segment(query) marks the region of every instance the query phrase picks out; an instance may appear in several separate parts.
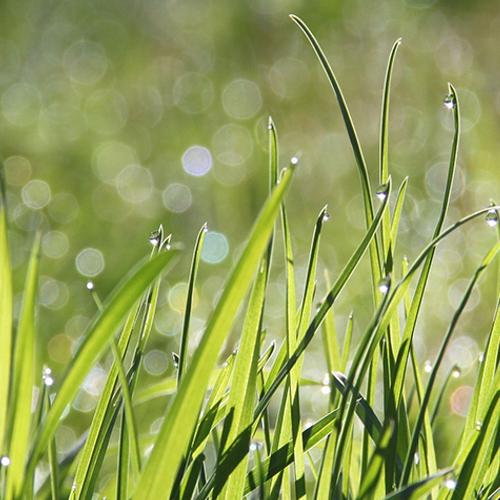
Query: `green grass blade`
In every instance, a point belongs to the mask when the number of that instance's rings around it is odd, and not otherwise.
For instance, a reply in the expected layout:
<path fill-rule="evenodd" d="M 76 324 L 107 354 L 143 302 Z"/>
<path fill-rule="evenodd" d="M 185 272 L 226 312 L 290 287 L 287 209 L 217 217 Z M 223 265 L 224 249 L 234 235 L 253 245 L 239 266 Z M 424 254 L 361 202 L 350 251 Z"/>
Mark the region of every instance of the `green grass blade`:
<path fill-rule="evenodd" d="M 223 436 L 222 452 L 218 463 L 214 491 L 215 497 L 229 500 L 240 497 L 244 488 L 247 465 L 248 451 L 250 447 L 253 406 L 257 391 L 257 380 L 258 372 L 257 368 L 260 346 L 260 327 L 262 319 L 267 278 L 266 265 L 266 259 L 263 259 L 249 303 L 246 320 L 236 358 L 228 404 L 228 414 L 226 418 Z M 226 461 L 224 455 L 232 448 L 241 450 L 241 461 L 237 460 Z M 233 464 L 237 461 L 239 462 L 233 469 Z"/>
<path fill-rule="evenodd" d="M 447 347 L 460 317 L 467 304 L 469 298 L 476 283 L 488 265 L 500 250 L 500 242 L 498 242 L 487 254 L 473 275 L 457 309 L 454 314 L 451 322 L 442 344 L 429 378 L 428 384 L 421 403 L 417 420 L 413 430 L 412 440 L 408 452 L 401 480 L 401 485 L 403 486 L 408 484 L 411 468 L 414 463 L 414 456 L 424 421 L 424 418 L 427 413 L 431 394 L 440 366 L 444 358 Z"/>
<path fill-rule="evenodd" d="M 188 283 L 188 287 L 185 310 L 181 336 L 178 367 L 177 368 L 177 379 L 179 384 L 187 366 L 187 362 L 189 331 L 193 298 L 194 290 L 199 264 L 201 257 L 201 252 L 205 235 L 208 229 L 206 222 L 202 227 L 197 236 L 192 261 L 190 274 Z"/>
<path fill-rule="evenodd" d="M 33 386 L 35 381 L 35 313 L 38 282 L 38 270 L 41 236 L 38 232 L 35 238 L 26 276 L 23 301 L 15 343 L 14 349 L 12 389 L 9 408 L 10 436 L 9 455 L 11 463 L 8 469 L 5 498 L 9 500 L 19 496 L 26 479 L 31 474 L 25 474 L 25 468 L 29 453 L 32 418 L 31 411 Z"/>
<path fill-rule="evenodd" d="M 442 483 L 445 477 L 451 473 L 454 469 L 445 469 L 414 483 L 395 492 L 387 496 L 384 500 L 417 500 L 427 498 L 430 493 L 434 488 Z"/>
<path fill-rule="evenodd" d="M 338 343 L 333 309 L 332 307 L 330 314 L 327 314 L 324 320 L 323 325 L 322 336 L 327 369 L 327 373 L 331 373 L 333 371 L 342 371 Z M 331 285 L 328 273 L 325 272 L 327 290 L 331 288 Z"/>
<path fill-rule="evenodd" d="M 7 221 L 5 201 L 2 197 L 2 202 L 0 206 L 0 317 L 2 318 L 0 322 L 0 448 L 2 455 L 7 455 L 6 443 L 4 441 L 7 422 L 7 407 L 9 399 L 9 389 L 11 378 L 11 365 L 12 361 L 11 356 L 13 341 L 13 303 L 12 280 L 10 267 L 9 246 L 7 230 Z M 3 176 L 2 166 L 0 161 L 0 176 Z"/>
<path fill-rule="evenodd" d="M 367 500 L 373 499 L 376 491 L 377 491 L 377 484 L 383 480 L 383 469 L 388 457 L 388 449 L 391 439 L 391 435 L 394 429 L 391 425 L 385 429 L 377 446 L 372 456 L 365 475 L 363 476 L 357 498 L 360 500 L 366 499 Z"/>
<path fill-rule="evenodd" d="M 311 341 L 327 313 L 353 273 L 371 242 L 384 214 L 387 207 L 388 195 L 380 206 L 371 226 L 338 277 L 333 286 L 322 302 L 320 307 L 310 324 L 296 350 L 277 373 L 273 373 L 273 378 L 269 377 L 269 384 L 254 414 L 257 421 L 261 413 L 267 406 L 272 396 L 283 381 L 287 376 L 290 370 Z"/>
<path fill-rule="evenodd" d="M 96 320 L 87 334 L 78 352 L 62 378 L 63 381 L 51 408 L 37 436 L 30 459 L 30 468 L 34 468 L 56 430 L 60 418 L 66 407 L 75 397 L 88 372 L 99 356 L 107 346 L 110 338 L 123 321 L 125 316 L 150 284 L 172 261 L 177 252 L 170 251 L 161 253 L 153 259 L 142 266 L 118 291 L 113 297 L 102 314 Z"/>
<path fill-rule="evenodd" d="M 155 446 L 146 464 L 135 494 L 135 500 L 168 498 L 172 489 L 176 473 L 194 429 L 208 382 L 208 377 L 215 365 L 219 351 L 230 329 L 235 315 L 246 292 L 257 265 L 269 241 L 274 225 L 274 221 L 285 193 L 291 181 L 292 168 L 285 174 L 259 215 L 246 247 L 229 279 L 220 299 L 210 318 L 204 335 L 181 384 L 166 413 L 164 423 L 161 429 Z M 165 448 L 169 450 L 168 456 L 164 452 Z"/>

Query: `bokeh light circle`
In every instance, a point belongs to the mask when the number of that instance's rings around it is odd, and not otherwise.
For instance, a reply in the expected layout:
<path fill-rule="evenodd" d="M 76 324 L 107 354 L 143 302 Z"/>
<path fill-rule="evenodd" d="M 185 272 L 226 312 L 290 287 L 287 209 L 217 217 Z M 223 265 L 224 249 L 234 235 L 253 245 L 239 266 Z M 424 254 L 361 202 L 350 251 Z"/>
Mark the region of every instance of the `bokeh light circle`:
<path fill-rule="evenodd" d="M 188 209 L 191 205 L 192 201 L 192 197 L 191 192 L 189 188 L 183 184 L 177 183 L 173 183 L 166 188 L 163 192 L 162 196 L 165 207 L 174 212 L 183 212 Z"/>
<path fill-rule="evenodd" d="M 57 259 L 63 257 L 67 252 L 69 248 L 69 242 L 67 237 L 65 233 L 58 231 L 51 231 L 45 235 L 42 241 L 42 250 L 45 255 L 50 258 Z"/>
<path fill-rule="evenodd" d="M 123 143 L 115 141 L 109 141 L 100 145 L 95 151 L 92 158 L 92 164 L 94 171 L 99 178 L 108 184 L 115 184 L 117 177 L 122 170 L 129 165 L 137 163 L 137 156 L 134 150 L 129 146 Z"/>
<path fill-rule="evenodd" d="M 104 269 L 105 263 L 103 254 L 98 250 L 94 248 L 86 248 L 80 252 L 77 256 L 75 261 L 77 269 L 82 275 L 90 277 L 98 275 Z"/>
<path fill-rule="evenodd" d="M 227 256 L 229 252 L 229 245 L 226 237 L 222 234 L 214 231 L 206 234 L 203 244 L 201 255 L 202 260 L 208 263 L 215 264 L 223 261 Z"/>
<path fill-rule="evenodd" d="M 253 149 L 253 141 L 250 132 L 244 127 L 240 125 L 230 124 L 222 127 L 215 133 L 212 142 L 214 151 L 218 159 L 222 162 L 228 165 L 233 166 L 241 165 L 251 156 Z"/>
<path fill-rule="evenodd" d="M 190 174 L 196 176 L 201 176 L 206 174 L 210 169 L 212 165 L 212 158 L 209 150 L 204 147 L 195 145 L 187 149 L 183 155 L 182 160 L 183 168 Z"/>
<path fill-rule="evenodd" d="M 262 97 L 259 87 L 254 82 L 244 79 L 238 79 L 233 81 L 224 89 L 222 97 L 223 106 L 227 114 L 234 118 L 243 120 L 251 118 L 257 114 L 261 107 L 262 103 Z"/>
<path fill-rule="evenodd" d="M 128 115 L 128 109 L 127 104 L 124 98 L 119 92 L 108 89 L 100 89 L 91 94 L 86 100 L 84 110 L 85 119 L 88 126 L 97 133 L 106 134 L 111 134 L 116 132 L 123 128 L 127 121 Z"/>
<path fill-rule="evenodd" d="M 98 82 L 105 74 L 107 67 L 107 59 L 101 46 L 95 43 L 84 40 L 79 40 L 71 45 L 66 51 L 64 55 L 64 62 L 66 71 L 69 77 L 74 81 L 81 84 L 93 84 Z"/>
<path fill-rule="evenodd" d="M 10 184 L 16 186 L 20 186 L 26 183 L 29 179 L 31 175 L 31 165 L 29 161 L 24 157 L 20 156 L 11 156 L 5 160 L 5 170 L 7 181 Z"/>
<path fill-rule="evenodd" d="M 184 111 L 191 114 L 201 113 L 207 110 L 213 102 L 214 96 L 214 91 L 213 86 L 208 77 L 201 73 L 191 72 L 193 73 L 187 73 L 177 79 L 174 85 L 173 92 L 174 101 L 177 106 Z"/>
<path fill-rule="evenodd" d="M 154 188 L 153 178 L 149 170 L 138 165 L 130 165 L 121 171 L 116 180 L 117 189 L 120 195 L 125 199 L 132 202 L 137 203 L 144 201 L 150 196 Z"/>
<path fill-rule="evenodd" d="M 450 400 L 450 405 L 453 412 L 458 415 L 465 417 L 467 416 L 470 404 L 473 394 L 473 388 L 469 386 L 461 386 L 452 393 Z"/>
<path fill-rule="evenodd" d="M 8 121 L 15 125 L 26 126 L 32 124 L 39 117 L 41 106 L 41 96 L 39 90 L 32 85 L 24 83 L 18 83 L 9 87 L 3 94 L 1 100 L 2 110 L 5 117 Z"/>
<path fill-rule="evenodd" d="M 52 219 L 60 223 L 65 224 L 71 222 L 77 216 L 79 209 L 79 204 L 75 197 L 69 193 L 62 192 L 54 196 L 49 206 L 49 213 Z"/>
<path fill-rule="evenodd" d="M 168 359 L 166 355 L 163 351 L 157 350 L 152 350 L 145 355 L 144 362 L 144 368 L 149 374 L 157 376 L 163 374 L 166 370 L 168 366 Z"/>
<path fill-rule="evenodd" d="M 50 186 L 44 181 L 37 179 L 33 179 L 24 186 L 22 190 L 22 197 L 25 204 L 29 207 L 35 209 L 40 209 L 46 206 L 50 202 L 51 198 L 51 193 Z"/>

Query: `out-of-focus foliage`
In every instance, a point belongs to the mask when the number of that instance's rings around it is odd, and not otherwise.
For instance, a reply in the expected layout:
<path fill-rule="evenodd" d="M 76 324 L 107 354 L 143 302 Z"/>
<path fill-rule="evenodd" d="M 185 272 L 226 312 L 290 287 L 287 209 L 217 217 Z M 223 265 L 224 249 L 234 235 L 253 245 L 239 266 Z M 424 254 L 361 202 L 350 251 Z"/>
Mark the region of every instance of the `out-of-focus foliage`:
<path fill-rule="evenodd" d="M 390 120 L 390 162 L 395 186 L 411 174 L 400 240 L 411 261 L 432 234 L 444 186 L 451 140 L 452 118 L 441 103 L 449 80 L 457 87 L 462 106 L 463 134 L 449 224 L 498 197 L 500 82 L 497 62 L 500 9 L 495 1 L 407 0 L 311 2 L 296 0 L 131 0 L 124 3 L 113 0 L 6 0 L 0 4 L 0 147 L 6 168 L 13 265 L 17 284 L 22 282 L 34 229 L 43 230 L 40 289 L 39 344 L 42 359 L 59 373 L 96 309 L 84 284 L 91 278 L 103 297 L 149 248 L 148 234 L 162 222 L 174 245 L 192 248 L 199 228 L 208 221 L 191 328 L 199 331 L 267 193 L 267 119 L 271 114 L 279 130 L 282 166 L 298 151 L 301 159 L 287 204 L 296 248 L 298 281 L 303 282 L 310 228 L 319 209 L 328 203 L 331 218 L 319 259 L 332 274 L 339 271 L 363 235 L 364 221 L 353 155 L 331 90 L 307 42 L 287 16 L 291 11 L 306 20 L 326 52 L 344 90 L 363 145 L 374 186 L 377 178 L 379 117 L 382 84 L 388 53 L 395 38 L 403 37 L 394 75 Z M 435 269 L 416 336 L 418 358 L 423 362 L 435 355 L 431 339 L 445 329 L 467 283 L 465 279 L 476 266 L 493 234 L 477 223 L 452 236 L 437 252 Z M 146 368 L 152 379 L 173 371 L 169 351 L 177 349 L 189 266 L 186 255 L 163 286 Z M 480 287 L 471 300 L 451 350 L 449 364 L 458 361 L 465 373 L 479 355 L 478 339 L 484 339 L 494 304 L 482 304 Z M 266 324 L 270 337 L 282 337 L 284 290 L 277 272 L 271 278 Z M 371 298 L 352 286 L 339 301 L 337 316 L 342 328 L 353 309 L 362 329 L 370 313 L 362 304 Z M 84 412 L 92 409 L 104 379 L 105 367 L 96 367 L 75 406 Z M 305 362 L 305 375 L 318 376 L 317 368 L 326 369 L 312 354 Z M 63 426 L 59 439 L 61 448 L 75 439 L 72 429 Z M 481 285 L 491 289 L 497 285 L 490 280 Z M 456 402 L 453 412 L 464 412 Z M 403 253 L 395 256 L 399 267 Z"/>

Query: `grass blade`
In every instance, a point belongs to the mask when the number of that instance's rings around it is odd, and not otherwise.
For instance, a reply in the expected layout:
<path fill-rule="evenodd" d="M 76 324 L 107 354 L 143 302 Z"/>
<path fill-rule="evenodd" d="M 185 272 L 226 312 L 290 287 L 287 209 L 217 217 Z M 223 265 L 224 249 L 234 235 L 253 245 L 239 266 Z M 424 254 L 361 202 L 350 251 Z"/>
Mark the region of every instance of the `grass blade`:
<path fill-rule="evenodd" d="M 164 423 L 161 429 L 155 446 L 147 462 L 136 491 L 135 500 L 168 498 L 172 489 L 176 472 L 181 462 L 194 429 L 208 381 L 208 377 L 215 365 L 220 348 L 232 324 L 235 315 L 245 294 L 261 256 L 268 243 L 281 202 L 291 180 L 291 168 L 285 174 L 259 215 L 250 238 L 236 267 L 231 275 L 208 324 L 204 335 L 176 395 L 166 412 Z M 169 450 L 168 456 L 164 452 L 165 448 Z"/>

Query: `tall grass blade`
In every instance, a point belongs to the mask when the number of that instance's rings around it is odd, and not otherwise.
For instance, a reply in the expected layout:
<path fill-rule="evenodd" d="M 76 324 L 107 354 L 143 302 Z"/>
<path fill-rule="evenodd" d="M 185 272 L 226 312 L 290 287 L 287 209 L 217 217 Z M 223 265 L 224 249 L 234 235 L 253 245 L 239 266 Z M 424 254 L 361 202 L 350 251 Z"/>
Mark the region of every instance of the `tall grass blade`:
<path fill-rule="evenodd" d="M 206 222 L 202 227 L 197 236 L 192 261 L 190 274 L 189 278 L 184 317 L 181 336 L 181 341 L 179 355 L 179 360 L 177 370 L 178 385 L 187 367 L 187 361 L 189 333 L 194 290 L 199 264 L 201 257 L 201 252 L 203 245 L 204 237 L 208 229 Z"/>
<path fill-rule="evenodd" d="M 107 346 L 112 335 L 124 320 L 125 316 L 150 284 L 172 261 L 176 254 L 175 250 L 161 253 L 141 267 L 115 294 L 104 311 L 96 320 L 86 335 L 84 340 L 62 379 L 63 381 L 51 408 L 36 438 L 30 458 L 29 467 L 33 470 L 50 440 L 54 436 L 59 420 L 67 405 L 72 402 L 89 371 L 99 356 Z"/>
<path fill-rule="evenodd" d="M 28 489 L 33 486 L 25 483 L 25 479 L 31 475 L 25 473 L 25 468 L 29 454 L 32 419 L 31 411 L 33 388 L 35 380 L 35 313 L 38 282 L 38 270 L 41 236 L 38 232 L 35 238 L 27 271 L 22 306 L 14 349 L 12 389 L 9 400 L 9 434 L 10 439 L 9 448 L 10 465 L 8 469 L 5 498 L 9 500 L 19 497 L 24 484 Z"/>
<path fill-rule="evenodd" d="M 246 247 L 228 281 L 220 299 L 210 318 L 204 335 L 181 384 L 166 413 L 164 423 L 161 429 L 155 446 L 146 464 L 135 494 L 136 500 L 168 498 L 172 489 L 176 472 L 181 463 L 189 441 L 194 430 L 208 382 L 208 377 L 215 365 L 220 348 L 233 322 L 234 317 L 243 298 L 264 250 L 267 246 L 281 202 L 291 180 L 292 168 L 285 174 L 259 215 Z M 165 448 L 169 450 L 168 455 L 164 453 Z"/>

